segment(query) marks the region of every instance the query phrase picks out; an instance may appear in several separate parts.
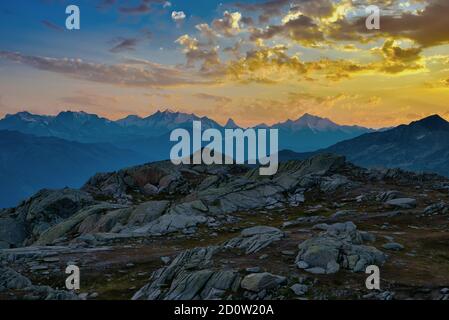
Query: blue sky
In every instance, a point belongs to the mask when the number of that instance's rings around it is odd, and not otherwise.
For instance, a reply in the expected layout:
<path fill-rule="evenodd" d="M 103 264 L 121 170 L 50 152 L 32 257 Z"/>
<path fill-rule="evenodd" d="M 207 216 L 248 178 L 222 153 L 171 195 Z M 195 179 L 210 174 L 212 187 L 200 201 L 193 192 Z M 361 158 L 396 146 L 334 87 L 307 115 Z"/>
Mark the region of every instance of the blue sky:
<path fill-rule="evenodd" d="M 103 4 L 102 0 L 67 1 L 61 0 L 19 0 L 15 1 L 1 1 L 0 6 L 0 43 L 3 50 L 23 51 L 35 55 L 49 55 L 57 57 L 76 56 L 81 56 L 85 58 L 104 59 L 112 60 L 116 57 L 108 52 L 112 45 L 114 38 L 124 37 L 129 38 L 142 36 L 141 32 L 147 30 L 151 32 L 151 39 L 142 40 L 141 44 L 136 47 L 137 55 L 146 56 L 150 54 L 153 59 L 162 63 L 175 58 L 182 59 L 182 55 L 172 50 L 176 47 L 175 40 L 181 35 L 192 32 L 197 24 L 210 21 L 225 10 L 231 8 L 234 1 L 196 0 L 176 0 L 170 1 L 171 5 L 164 8 L 164 3 L 156 3 L 151 5 L 151 11 L 145 14 L 129 14 L 120 12 L 121 8 L 135 8 L 139 6 L 141 1 L 117 1 L 111 5 Z M 68 4 L 78 5 L 81 11 L 81 30 L 76 32 L 63 32 L 56 28 L 64 28 L 66 18 L 65 9 Z M 171 11 L 184 11 L 187 17 L 181 24 L 175 25 L 171 19 Z M 169 49 L 161 53 L 160 48 Z"/>

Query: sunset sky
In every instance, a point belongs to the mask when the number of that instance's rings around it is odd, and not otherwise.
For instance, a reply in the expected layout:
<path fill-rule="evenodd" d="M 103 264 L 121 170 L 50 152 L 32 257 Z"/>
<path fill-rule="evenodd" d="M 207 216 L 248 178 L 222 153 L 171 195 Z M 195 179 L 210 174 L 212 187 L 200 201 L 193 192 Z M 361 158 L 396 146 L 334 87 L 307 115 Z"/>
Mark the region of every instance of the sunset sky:
<path fill-rule="evenodd" d="M 449 0 L 281 0 L 86 0 L 82 1 L 46 0 L 0 1 L 0 116 L 25 110 L 40 114 L 55 114 L 63 110 L 86 111 L 116 120 L 130 114 L 146 116 L 160 109 L 170 109 L 208 116 L 224 124 L 229 117 L 244 126 L 295 119 L 306 112 L 331 119 L 340 124 L 356 124 L 371 127 L 385 127 L 409 122 L 437 112 L 449 120 Z M 79 5 L 81 13 L 81 28 L 78 32 L 65 29 L 65 7 L 71 4 Z M 366 5 L 378 5 L 382 10 L 380 30 L 366 30 Z"/>

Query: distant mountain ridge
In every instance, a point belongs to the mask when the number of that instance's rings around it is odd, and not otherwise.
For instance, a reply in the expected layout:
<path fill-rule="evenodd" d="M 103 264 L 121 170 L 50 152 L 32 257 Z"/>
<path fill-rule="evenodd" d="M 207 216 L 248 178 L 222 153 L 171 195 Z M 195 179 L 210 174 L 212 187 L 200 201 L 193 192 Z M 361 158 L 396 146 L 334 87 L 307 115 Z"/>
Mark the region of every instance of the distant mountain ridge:
<path fill-rule="evenodd" d="M 353 126 L 339 125 L 326 118 L 322 118 L 315 116 L 306 113 L 306 114 L 296 120 L 290 120 L 275 125 L 271 127 L 279 130 L 280 148 L 296 151 L 305 152 L 312 151 L 330 146 L 338 142 L 351 139 L 353 138 L 369 132 L 374 132 L 375 130 L 358 126 Z"/>
<path fill-rule="evenodd" d="M 211 128 L 222 130 L 226 128 L 235 129 L 240 127 L 231 119 L 223 126 L 208 117 L 200 117 L 194 114 L 175 112 L 168 109 L 164 111 L 159 111 L 147 117 L 143 118 L 136 115 L 131 115 L 116 121 L 111 120 L 83 112 L 64 111 L 55 116 L 34 115 L 28 112 L 22 112 L 12 115 L 8 115 L 0 121 L 0 130 L 12 130 L 39 136 L 51 136 L 86 143 L 112 143 L 118 147 L 130 148 L 137 152 L 147 154 L 150 160 L 167 158 L 168 154 L 165 149 L 161 152 L 155 147 L 170 142 L 167 138 L 172 130 L 178 128 L 191 129 L 192 121 L 201 121 L 203 130 Z M 329 146 L 340 141 L 353 138 L 364 133 L 374 131 L 370 129 L 356 126 L 341 126 L 328 119 L 315 116 L 306 114 L 296 120 L 290 120 L 270 126 L 264 125 L 257 126 L 256 128 L 279 129 L 279 140 L 280 148 L 286 148 L 298 151 L 311 151 Z"/>
<path fill-rule="evenodd" d="M 366 167 L 393 168 L 400 168 L 412 171 L 420 171 L 437 173 L 442 175 L 449 176 L 449 122 L 437 115 L 433 115 L 420 120 L 412 122 L 407 125 L 401 125 L 393 129 L 365 134 L 350 140 L 340 142 L 330 147 L 326 148 L 310 153 L 297 153 L 290 151 L 284 151 L 280 153 L 280 158 L 285 160 L 298 159 L 303 159 L 313 154 L 322 153 L 332 153 L 346 156 L 348 160 L 358 165 Z"/>

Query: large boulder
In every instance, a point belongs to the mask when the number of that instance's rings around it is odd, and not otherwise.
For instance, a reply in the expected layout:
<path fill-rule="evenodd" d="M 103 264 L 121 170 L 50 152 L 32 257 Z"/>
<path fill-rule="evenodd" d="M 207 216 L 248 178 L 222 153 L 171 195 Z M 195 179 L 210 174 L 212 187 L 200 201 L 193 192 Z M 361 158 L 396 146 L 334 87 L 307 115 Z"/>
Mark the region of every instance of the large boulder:
<path fill-rule="evenodd" d="M 38 239 L 35 243 L 35 245 L 45 245 L 52 244 L 56 240 L 63 237 L 66 237 L 71 234 L 76 234 L 80 233 L 80 226 L 84 221 L 90 217 L 95 216 L 102 216 L 106 213 L 127 208 L 121 205 L 104 203 L 85 208 L 81 210 L 71 217 L 52 227 L 44 232 Z M 81 228 L 84 231 L 91 231 L 84 228 Z"/>
<path fill-rule="evenodd" d="M 196 299 L 211 300 L 223 298 L 224 294 L 230 291 L 235 292 L 239 288 L 240 278 L 239 274 L 233 271 L 213 271 L 208 269 L 183 273 L 174 279 L 169 290 L 166 294 L 164 299 L 169 300 L 191 300 Z"/>
<path fill-rule="evenodd" d="M 32 197 L 22 203 L 16 208 L 7 210 L 3 212 L 0 218 L 0 241 L 4 241 L 9 243 L 13 246 L 29 245 L 43 234 L 47 230 L 56 225 L 69 218 L 81 209 L 96 203 L 92 196 L 82 191 L 66 188 L 59 190 L 49 190 L 45 189 L 40 191 Z"/>
<path fill-rule="evenodd" d="M 32 285 L 31 281 L 26 277 L 18 273 L 12 269 L 4 266 L 0 266 L 0 292 L 8 290 L 19 290 L 24 289 Z"/>
<path fill-rule="evenodd" d="M 423 213 L 426 215 L 430 215 L 447 214 L 449 211 L 449 205 L 444 202 L 440 202 L 433 204 L 425 208 Z"/>
<path fill-rule="evenodd" d="M 387 191 L 381 192 L 379 193 L 376 198 L 378 201 L 385 202 L 395 199 L 400 198 L 404 198 L 404 196 L 401 192 L 394 190 L 389 190 L 391 191 Z"/>
<path fill-rule="evenodd" d="M 5 266 L 0 266 L 0 293 L 8 293 L 10 297 L 15 297 L 18 290 L 19 291 L 31 297 L 35 297 L 36 299 L 47 300 L 78 300 L 78 297 L 75 293 L 61 290 L 56 290 L 50 287 L 46 286 L 40 286 L 32 284 L 31 280 L 21 274 L 10 268 Z M 16 298 L 21 298 L 18 295 Z"/>
<path fill-rule="evenodd" d="M 364 271 L 368 265 L 382 265 L 386 260 L 386 255 L 374 247 L 364 245 L 363 242 L 371 238 L 367 234 L 357 231 L 357 227 L 350 221 L 345 223 L 339 223 L 331 225 L 320 225 L 319 227 L 327 230 L 314 237 L 303 242 L 299 246 L 299 252 L 296 261 L 299 268 L 304 269 L 313 273 L 326 273 L 330 274 L 338 272 L 342 268 L 357 272 Z"/>
<path fill-rule="evenodd" d="M 274 242 L 281 240 L 284 236 L 284 232 L 274 227 L 260 226 L 244 229 L 239 237 L 234 238 L 225 243 L 224 246 L 226 248 L 237 248 L 243 250 L 248 254 L 252 254 L 257 252 L 268 246 Z"/>
<path fill-rule="evenodd" d="M 416 207 L 417 206 L 417 202 L 416 199 L 410 198 L 395 198 L 397 199 L 388 200 L 386 203 L 386 205 L 397 208 L 406 209 L 412 209 Z"/>
<path fill-rule="evenodd" d="M 208 219 L 202 215 L 194 215 L 172 214 L 165 214 L 160 217 L 152 222 L 139 228 L 134 230 L 133 233 L 139 235 L 161 235 L 175 232 L 184 230 L 195 227 L 199 224 L 205 223 Z"/>
<path fill-rule="evenodd" d="M 188 297 L 193 298 L 201 294 L 200 290 L 206 286 L 206 284 L 211 278 L 214 272 L 207 269 L 211 267 L 213 256 L 221 250 L 220 247 L 213 246 L 205 248 L 197 248 L 185 251 L 180 254 L 173 260 L 169 266 L 160 269 L 154 272 L 151 277 L 151 282 L 142 288 L 133 296 L 133 300 L 154 300 L 175 299 L 185 299 Z"/>
<path fill-rule="evenodd" d="M 160 201 L 151 201 L 141 204 L 134 209 L 129 218 L 128 222 L 128 226 L 142 226 L 155 220 L 161 216 L 169 206 L 170 202 L 165 200 Z"/>
<path fill-rule="evenodd" d="M 268 290 L 276 288 L 281 284 L 286 282 L 286 278 L 281 276 L 270 274 L 272 273 L 256 273 L 248 275 L 243 279 L 241 283 L 241 287 L 246 290 L 258 293 L 264 290 Z"/>
<path fill-rule="evenodd" d="M 97 174 L 93 177 L 83 186 L 82 190 L 86 191 L 98 197 L 113 199 L 118 202 L 124 204 L 130 204 L 130 199 L 132 199 L 132 193 L 135 192 L 145 196 L 152 196 L 156 194 L 163 193 L 179 192 L 187 188 L 182 187 L 187 184 L 181 172 L 181 167 L 176 166 L 168 161 L 163 161 L 134 167 L 121 170 L 117 172 Z"/>
<path fill-rule="evenodd" d="M 335 192 L 340 189 L 347 189 L 355 187 L 356 185 L 355 183 L 351 181 L 346 177 L 338 174 L 334 174 L 334 175 L 327 177 L 323 177 L 323 178 L 320 183 L 320 188 L 323 192 L 327 193 L 331 193 Z"/>

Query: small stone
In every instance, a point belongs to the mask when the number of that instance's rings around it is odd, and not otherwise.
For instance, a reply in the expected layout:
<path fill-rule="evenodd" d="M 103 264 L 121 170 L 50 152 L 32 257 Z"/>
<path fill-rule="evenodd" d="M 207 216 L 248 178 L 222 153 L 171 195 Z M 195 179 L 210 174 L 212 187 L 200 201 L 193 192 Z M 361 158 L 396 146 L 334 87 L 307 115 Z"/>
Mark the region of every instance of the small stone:
<path fill-rule="evenodd" d="M 162 257 L 161 256 L 161 261 L 165 264 L 169 264 L 171 260 L 171 258 L 166 256 Z"/>
<path fill-rule="evenodd" d="M 297 263 L 297 267 L 300 269 L 306 269 L 310 266 L 309 265 L 307 262 L 304 261 L 300 261 Z"/>
<path fill-rule="evenodd" d="M 285 250 L 281 252 L 282 255 L 289 256 L 293 256 L 295 255 L 295 251 L 289 250 Z"/>
<path fill-rule="evenodd" d="M 260 267 L 250 267 L 246 269 L 246 272 L 249 273 L 260 273 L 261 269 Z"/>
<path fill-rule="evenodd" d="M 80 293 L 79 295 L 78 293 L 78 298 L 81 300 L 87 300 L 88 296 L 88 293 Z"/>
<path fill-rule="evenodd" d="M 314 268 L 305 269 L 305 271 L 313 274 L 325 274 L 326 272 L 326 270 L 322 268 L 318 267 L 314 267 Z"/>
<path fill-rule="evenodd" d="M 259 257 L 260 260 L 264 260 L 268 258 L 269 256 L 266 254 L 264 254 Z"/>
<path fill-rule="evenodd" d="M 48 263 L 52 263 L 59 262 L 60 260 L 59 258 L 55 257 L 46 257 L 48 258 L 44 258 L 43 261 Z"/>
<path fill-rule="evenodd" d="M 398 251 L 400 251 L 404 249 L 404 246 L 398 243 L 392 242 L 385 244 L 382 247 L 387 250 Z"/>
<path fill-rule="evenodd" d="M 47 270 L 48 268 L 48 266 L 44 265 L 35 265 L 37 266 L 33 266 L 29 269 L 32 271 L 38 271 Z"/>
<path fill-rule="evenodd" d="M 308 286 L 306 285 L 300 284 L 296 284 L 290 287 L 290 289 L 298 296 L 302 296 L 307 293 L 308 289 Z"/>

